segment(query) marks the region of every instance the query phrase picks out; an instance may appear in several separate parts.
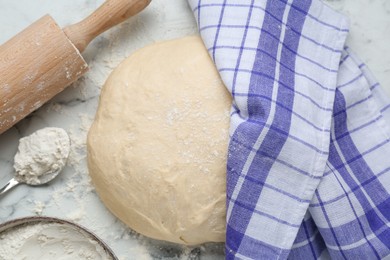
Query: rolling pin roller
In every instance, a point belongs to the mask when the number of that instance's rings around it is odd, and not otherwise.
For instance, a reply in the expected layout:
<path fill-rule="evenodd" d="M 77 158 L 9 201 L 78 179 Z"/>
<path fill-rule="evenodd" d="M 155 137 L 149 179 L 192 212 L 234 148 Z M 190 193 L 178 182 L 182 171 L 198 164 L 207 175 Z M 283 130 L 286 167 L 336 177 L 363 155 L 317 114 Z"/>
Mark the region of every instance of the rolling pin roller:
<path fill-rule="evenodd" d="M 76 80 L 88 70 L 88 65 L 80 54 L 95 37 L 112 27 L 122 22 L 141 11 L 149 4 L 151 0 L 107 0 L 93 13 L 81 22 L 67 27 L 62 30 L 48 14 L 37 21 L 8 41 L 0 46 L 0 134 L 4 132 L 26 116 L 41 106 Z"/>

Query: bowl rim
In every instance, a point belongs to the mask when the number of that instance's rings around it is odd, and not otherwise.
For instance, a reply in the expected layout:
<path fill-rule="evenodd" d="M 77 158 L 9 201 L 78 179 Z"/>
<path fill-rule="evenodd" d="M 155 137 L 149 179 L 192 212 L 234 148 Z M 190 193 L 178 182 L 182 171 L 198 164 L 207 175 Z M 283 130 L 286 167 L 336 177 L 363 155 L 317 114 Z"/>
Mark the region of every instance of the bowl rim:
<path fill-rule="evenodd" d="M 86 233 L 90 238 L 97 242 L 110 257 L 114 260 L 118 260 L 118 259 L 110 247 L 100 238 L 95 234 L 83 226 L 75 223 L 68 220 L 52 217 L 42 216 L 28 216 L 14 219 L 1 223 L 0 224 L 0 234 L 5 231 L 21 225 L 36 223 L 54 223 L 66 225 L 72 227 L 77 231 Z"/>

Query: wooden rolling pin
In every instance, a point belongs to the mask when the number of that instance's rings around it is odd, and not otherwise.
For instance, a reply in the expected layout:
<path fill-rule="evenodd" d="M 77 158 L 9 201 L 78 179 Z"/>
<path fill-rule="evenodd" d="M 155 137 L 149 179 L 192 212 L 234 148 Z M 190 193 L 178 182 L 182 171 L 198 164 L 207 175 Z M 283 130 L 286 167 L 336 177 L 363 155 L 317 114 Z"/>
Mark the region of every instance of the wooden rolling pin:
<path fill-rule="evenodd" d="M 62 30 L 56 23 L 51 16 L 47 15 L 37 21 L 8 41 L 0 46 L 0 134 L 8 129 L 75 81 L 88 70 L 88 66 L 80 54 L 95 37 L 112 27 L 122 22 L 141 11 L 149 4 L 151 0 L 107 0 L 95 12 L 81 22 L 67 27 Z"/>

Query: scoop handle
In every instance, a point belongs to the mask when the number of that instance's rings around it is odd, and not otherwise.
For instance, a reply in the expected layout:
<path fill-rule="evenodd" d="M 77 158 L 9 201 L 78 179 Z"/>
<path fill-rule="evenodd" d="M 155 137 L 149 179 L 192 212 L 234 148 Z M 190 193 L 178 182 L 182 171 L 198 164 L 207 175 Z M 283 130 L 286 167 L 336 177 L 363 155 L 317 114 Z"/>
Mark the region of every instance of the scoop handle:
<path fill-rule="evenodd" d="M 12 178 L 5 186 L 0 189 L 0 196 L 1 196 L 11 189 L 21 183 L 19 182 L 14 178 Z"/>
<path fill-rule="evenodd" d="M 84 50 L 91 41 L 99 35 L 112 27 L 121 23 L 127 19 L 143 10 L 152 0 L 106 0 L 98 9 L 89 16 L 80 22 L 64 28 L 63 30 L 69 39 L 76 47 L 82 53 Z"/>

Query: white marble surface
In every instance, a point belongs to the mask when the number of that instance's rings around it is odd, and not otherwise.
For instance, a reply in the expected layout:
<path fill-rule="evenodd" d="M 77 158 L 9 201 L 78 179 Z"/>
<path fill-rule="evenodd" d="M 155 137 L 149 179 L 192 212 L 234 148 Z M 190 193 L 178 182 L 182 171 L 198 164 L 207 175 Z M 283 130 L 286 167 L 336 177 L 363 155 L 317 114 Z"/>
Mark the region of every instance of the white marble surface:
<path fill-rule="evenodd" d="M 57 217 L 73 221 L 86 227 L 103 239 L 114 251 L 120 259 L 197 259 L 200 255 L 202 259 L 223 259 L 222 246 L 208 246 L 193 250 L 156 241 L 138 235 L 125 226 L 106 209 L 99 199 L 90 182 L 86 165 L 86 135 L 95 113 L 97 107 L 100 90 L 110 72 L 126 57 L 135 50 L 156 41 L 175 38 L 196 33 L 196 25 L 192 14 L 185 0 L 153 0 L 152 4 L 143 12 L 120 26 L 102 35 L 91 44 L 84 55 L 90 66 L 90 71 L 82 78 L 37 111 L 0 136 L 0 186 L 13 176 L 13 158 L 17 150 L 18 139 L 46 126 L 54 126 L 63 128 L 69 132 L 72 142 L 71 156 L 66 168 L 57 179 L 47 186 L 36 188 L 21 185 L 0 199 L 0 223 L 16 218 L 33 215 L 39 215 Z M 390 92 L 390 0 L 330 0 L 326 2 L 350 17 L 352 29 L 348 42 L 371 68 L 389 94 Z M 17 0 L 0 0 L 0 44 L 45 14 L 50 13 L 61 27 L 80 20 L 101 4 L 104 0 Z"/>

